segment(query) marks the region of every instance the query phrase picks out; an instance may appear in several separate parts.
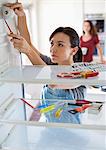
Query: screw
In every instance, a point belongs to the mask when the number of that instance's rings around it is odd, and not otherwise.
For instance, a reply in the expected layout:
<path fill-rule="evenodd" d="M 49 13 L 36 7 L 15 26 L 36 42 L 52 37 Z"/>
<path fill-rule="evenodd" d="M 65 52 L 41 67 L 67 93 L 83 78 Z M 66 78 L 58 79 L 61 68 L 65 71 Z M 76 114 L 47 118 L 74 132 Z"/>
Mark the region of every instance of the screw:
<path fill-rule="evenodd" d="M 6 16 L 8 13 L 8 11 L 5 11 Z"/>

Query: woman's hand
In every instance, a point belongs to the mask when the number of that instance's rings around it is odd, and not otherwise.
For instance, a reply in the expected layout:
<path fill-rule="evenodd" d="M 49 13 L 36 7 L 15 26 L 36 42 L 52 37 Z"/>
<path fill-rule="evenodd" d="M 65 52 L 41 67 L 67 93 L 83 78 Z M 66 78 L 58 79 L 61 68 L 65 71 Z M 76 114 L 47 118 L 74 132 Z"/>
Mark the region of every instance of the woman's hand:
<path fill-rule="evenodd" d="M 19 51 L 26 54 L 27 55 L 30 53 L 31 49 L 32 49 L 28 43 L 22 36 L 14 34 L 9 34 L 10 38 L 11 37 L 13 38 L 9 41 L 13 42 L 14 49 L 15 48 L 19 50 Z"/>
<path fill-rule="evenodd" d="M 26 17 L 25 13 L 23 9 L 23 7 L 21 3 L 8 3 L 4 5 L 8 7 L 13 10 L 14 10 L 15 13 L 18 17 L 17 27 L 19 31 L 21 36 L 25 38 L 23 39 L 26 39 L 27 42 L 31 45 L 31 41 L 30 36 L 27 25 Z"/>
<path fill-rule="evenodd" d="M 13 42 L 14 49 L 15 48 L 19 50 L 19 52 L 21 52 L 27 55 L 30 60 L 31 61 L 33 65 L 46 65 L 44 61 L 41 59 L 39 55 L 28 43 L 21 35 L 11 34 L 8 35 L 12 38 L 11 41 L 12 42 Z"/>
<path fill-rule="evenodd" d="M 3 5 L 7 7 L 8 7 L 14 11 L 16 15 L 20 17 L 25 16 L 25 11 L 24 13 L 23 7 L 21 3 L 7 3 Z"/>

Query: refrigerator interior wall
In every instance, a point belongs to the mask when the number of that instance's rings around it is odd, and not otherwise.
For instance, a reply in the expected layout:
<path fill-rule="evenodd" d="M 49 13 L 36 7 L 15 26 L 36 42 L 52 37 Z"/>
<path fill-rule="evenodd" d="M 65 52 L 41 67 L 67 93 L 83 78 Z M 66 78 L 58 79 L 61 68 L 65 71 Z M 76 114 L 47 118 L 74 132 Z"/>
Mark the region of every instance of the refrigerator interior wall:
<path fill-rule="evenodd" d="M 16 25 L 17 27 L 16 23 L 17 25 L 17 18 L 13 11 L 13 10 L 10 9 L 2 5 L 7 2 L 17 2 L 15 1 L 11 1 L 13 0 L 7 1 L 3 1 L 5 0 L 1 1 L 0 2 L 0 65 L 2 65 L 6 63 L 6 64 L 13 65 L 20 65 L 20 52 L 19 54 L 18 50 L 14 49 L 14 48 L 11 42 L 10 43 L 10 39 L 8 35 L 10 32 L 4 20 L 5 19 L 13 33 L 17 33 L 18 31 Z"/>
<path fill-rule="evenodd" d="M 16 26 L 17 22 L 17 17 L 12 10 L 4 6 L 3 4 L 8 3 L 13 3 L 17 1 L 15 0 L 0 0 L 0 74 L 7 70 L 7 67 L 12 66 L 21 66 L 21 60 L 20 53 L 15 49 L 10 41 L 10 39 L 8 35 L 10 32 L 4 20 L 5 19 L 11 29 L 13 33 L 17 33 L 18 31 Z M 10 104 L 13 98 L 22 97 L 22 95 L 21 84 L 9 84 L 0 82 L 0 111 L 2 107 L 3 108 L 4 104 L 6 107 L 7 103 Z M 3 142 L 10 132 L 14 127 L 13 125 L 1 125 L 0 123 L 0 144 Z M 15 118 L 24 118 L 22 111 L 23 107 L 18 108 L 20 109 L 19 114 L 13 117 Z M 3 115 L 0 115 L 0 119 L 2 119 Z M 5 111 L 7 108 L 4 109 L 4 110 Z M 2 110 L 3 112 L 3 109 Z"/>

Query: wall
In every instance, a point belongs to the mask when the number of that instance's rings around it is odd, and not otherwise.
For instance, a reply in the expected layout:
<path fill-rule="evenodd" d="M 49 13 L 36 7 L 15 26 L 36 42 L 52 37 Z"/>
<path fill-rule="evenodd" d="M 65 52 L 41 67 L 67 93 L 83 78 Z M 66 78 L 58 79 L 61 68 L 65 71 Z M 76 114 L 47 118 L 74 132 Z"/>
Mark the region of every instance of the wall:
<path fill-rule="evenodd" d="M 82 9 L 83 5 L 82 4 L 82 0 L 63 0 L 62 1 L 58 0 L 41 0 L 37 3 L 38 9 L 37 7 L 38 13 L 38 39 L 39 49 L 42 50 L 43 53 L 49 54 L 49 42 L 48 40 L 50 35 L 53 31 L 55 29 L 60 26 L 70 26 L 75 28 L 80 35 L 82 31 L 82 26 L 83 14 Z"/>
<path fill-rule="evenodd" d="M 84 12 L 87 13 L 94 13 L 92 14 L 99 13 L 105 13 L 105 0 L 84 0 Z"/>

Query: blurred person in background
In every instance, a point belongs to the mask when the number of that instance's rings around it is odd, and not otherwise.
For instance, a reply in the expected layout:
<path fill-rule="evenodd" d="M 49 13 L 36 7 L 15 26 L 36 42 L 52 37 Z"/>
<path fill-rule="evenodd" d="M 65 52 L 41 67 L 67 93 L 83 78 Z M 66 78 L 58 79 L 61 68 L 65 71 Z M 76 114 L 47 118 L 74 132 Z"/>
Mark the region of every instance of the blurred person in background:
<path fill-rule="evenodd" d="M 98 36 L 98 35 L 95 28 L 93 24 L 90 20 L 85 20 L 83 24 L 83 34 L 80 38 L 80 46 L 82 50 L 83 56 L 83 61 L 86 62 L 91 62 L 93 61 L 93 57 L 95 49 L 97 49 L 97 51 L 99 58 L 99 62 L 102 63 L 106 63 L 106 61 L 104 61 L 103 56 L 103 51 L 101 47 L 100 46 L 100 42 Z"/>

